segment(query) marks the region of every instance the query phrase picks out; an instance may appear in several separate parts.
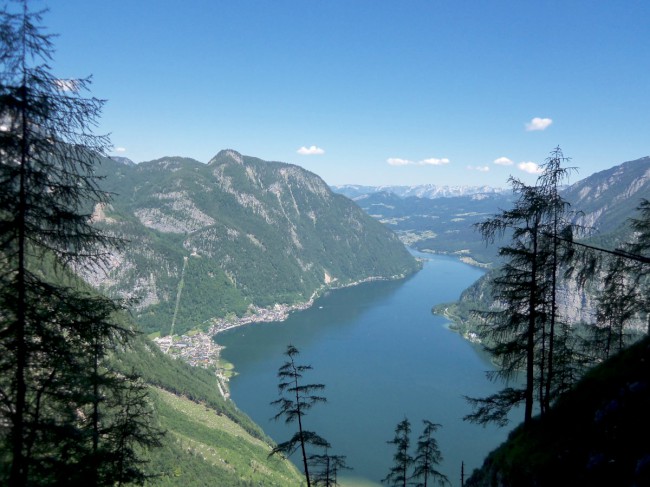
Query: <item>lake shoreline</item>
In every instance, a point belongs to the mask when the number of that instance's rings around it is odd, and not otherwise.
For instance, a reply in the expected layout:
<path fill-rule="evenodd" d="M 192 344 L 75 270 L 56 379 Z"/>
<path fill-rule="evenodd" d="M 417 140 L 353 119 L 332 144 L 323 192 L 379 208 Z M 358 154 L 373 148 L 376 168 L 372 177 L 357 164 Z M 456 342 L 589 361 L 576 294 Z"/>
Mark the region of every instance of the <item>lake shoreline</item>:
<path fill-rule="evenodd" d="M 389 468 L 393 452 L 386 442 L 392 437 L 395 422 L 407 415 L 416 430 L 422 419 L 429 419 L 444 425 L 437 437 L 446 457 L 440 469 L 448 474 L 463 461 L 468 469 L 479 465 L 486 454 L 499 443 L 505 432 L 489 429 L 477 431 L 475 426 L 462 421 L 461 412 L 467 408 L 463 395 L 490 395 L 496 386 L 485 378 L 485 371 L 491 369 L 490 363 L 472 346 L 455 333 L 449 333 L 444 325 L 445 319 L 431 315 L 431 306 L 435 303 L 451 302 L 484 272 L 451 256 L 416 253 L 426 260 L 423 270 L 411 278 L 393 285 L 380 283 L 328 294 L 303 313 L 290 315 L 286 322 L 275 326 L 257 326 L 220 335 L 216 340 L 227 347 L 223 350 L 224 357 L 235 365 L 238 373 L 230 382 L 232 397 L 238 407 L 264 428 L 265 432 L 277 441 L 283 441 L 293 431 L 284 425 L 270 421 L 275 409 L 268 404 L 277 394 L 277 370 L 288 342 L 299 348 L 303 362 L 313 367 L 314 380 L 327 386 L 327 405 L 309 417 L 310 427 L 323 434 L 354 468 L 352 476 L 376 486 Z"/>
<path fill-rule="evenodd" d="M 338 285 L 331 285 L 325 284 L 313 292 L 308 301 L 291 305 L 278 303 L 266 308 L 252 307 L 253 312 L 246 316 L 235 319 L 213 319 L 212 324 L 205 333 L 201 331 L 180 335 L 169 335 L 162 337 L 156 337 L 151 340 L 165 353 L 181 359 L 193 366 L 198 366 L 206 368 L 213 368 L 221 385 L 220 389 L 221 395 L 225 398 L 230 397 L 227 386 L 229 378 L 219 365 L 221 357 L 221 351 L 224 347 L 215 341 L 218 334 L 240 327 L 260 323 L 274 323 L 286 321 L 293 312 L 306 310 L 312 307 L 318 298 L 330 291 L 348 288 L 371 282 L 386 281 L 394 281 L 405 279 L 421 270 L 421 265 L 418 270 L 411 274 L 404 273 L 387 277 L 381 276 L 372 276 L 344 284 Z M 236 373 L 232 369 L 230 373 Z"/>

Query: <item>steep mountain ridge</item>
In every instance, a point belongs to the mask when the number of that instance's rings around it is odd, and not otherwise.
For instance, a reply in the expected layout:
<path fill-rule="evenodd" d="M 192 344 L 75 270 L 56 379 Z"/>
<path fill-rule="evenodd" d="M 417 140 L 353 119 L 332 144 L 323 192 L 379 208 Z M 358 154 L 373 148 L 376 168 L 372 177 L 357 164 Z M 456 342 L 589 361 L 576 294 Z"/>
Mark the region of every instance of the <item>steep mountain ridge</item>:
<path fill-rule="evenodd" d="M 394 234 L 368 216 L 347 198 L 332 192 L 320 177 L 297 166 L 245 156 L 233 150 L 223 150 L 205 164 L 189 158 L 167 157 L 131 166 L 110 160 L 103 161 L 104 188 L 116 194 L 110 207 L 95 208 L 95 219 L 111 232 L 132 241 L 123 251 L 114 253 L 108 274 L 96 273 L 86 278 L 110 294 L 136 299 L 136 317 L 145 330 L 168 333 L 176 315 L 176 334 L 193 327 L 207 328 L 212 319 L 234 313 L 239 316 L 278 304 L 290 305 L 309 301 L 315 293 L 327 287 L 346 285 L 370 278 L 394 278 L 415 271 L 417 264 Z"/>
<path fill-rule="evenodd" d="M 650 198 L 650 155 L 632 161 L 628 161 L 606 170 L 595 173 L 582 180 L 577 182 L 564 190 L 563 195 L 571 204 L 573 209 L 580 211 L 584 214 L 578 217 L 577 222 L 591 229 L 591 232 L 603 234 L 615 231 L 633 214 L 641 198 Z"/>

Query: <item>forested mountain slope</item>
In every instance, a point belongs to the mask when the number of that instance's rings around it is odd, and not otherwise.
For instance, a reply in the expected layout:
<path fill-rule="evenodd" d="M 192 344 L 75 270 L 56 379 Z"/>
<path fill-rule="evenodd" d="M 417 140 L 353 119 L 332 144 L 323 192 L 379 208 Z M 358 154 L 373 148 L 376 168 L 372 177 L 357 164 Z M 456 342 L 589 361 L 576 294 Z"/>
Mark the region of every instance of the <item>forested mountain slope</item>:
<path fill-rule="evenodd" d="M 297 166 L 244 156 L 232 150 L 224 150 L 206 164 L 188 158 L 170 157 L 134 165 L 105 159 L 100 170 L 106 175 L 102 187 L 115 194 L 111 206 L 95 208 L 94 220 L 106 230 L 131 241 L 123 252 L 114 253 L 108 275 L 100 272 L 84 277 L 111 295 L 135 299 L 136 318 L 144 330 L 168 333 L 179 295 L 175 334 L 196 327 L 207 327 L 211 319 L 231 313 L 241 316 L 260 307 L 268 307 L 277 303 L 294 304 L 308 301 L 315 292 L 329 286 L 339 286 L 374 277 L 391 278 L 405 275 L 417 269 L 417 263 L 392 232 L 368 216 L 347 198 L 333 193 L 319 177 Z"/>

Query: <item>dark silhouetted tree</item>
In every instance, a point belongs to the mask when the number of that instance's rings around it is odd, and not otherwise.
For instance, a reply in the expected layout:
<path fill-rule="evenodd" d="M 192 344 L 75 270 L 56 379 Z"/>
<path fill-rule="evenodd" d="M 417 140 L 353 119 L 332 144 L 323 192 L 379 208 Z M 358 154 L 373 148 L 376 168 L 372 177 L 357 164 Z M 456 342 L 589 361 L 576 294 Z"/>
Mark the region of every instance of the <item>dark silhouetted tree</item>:
<path fill-rule="evenodd" d="M 110 200 L 99 187 L 94 168 L 110 142 L 106 137 L 92 135 L 103 101 L 82 96 L 90 79 L 64 80 L 53 76 L 48 65 L 53 51 L 51 36 L 42 33 L 40 13 L 30 12 L 26 0 L 0 10 L 0 445 L 0 483 L 14 486 L 37 485 L 110 485 L 127 481 L 142 482 L 143 476 L 133 445 L 156 445 L 158 435 L 148 436 L 153 430 L 139 423 L 148 417 L 122 416 L 124 404 L 118 400 L 137 385 L 132 379 L 111 371 L 106 358 L 116 349 L 125 346 L 134 333 L 113 319 L 122 306 L 89 290 L 74 274 L 85 267 L 101 268 L 110 251 L 121 242 L 103 233 L 90 219 L 92 209 Z M 129 424 L 120 432 L 121 444 L 105 429 L 127 418 Z M 144 394 L 137 399 L 142 411 L 147 408 Z"/>
<path fill-rule="evenodd" d="M 518 199 L 513 207 L 476 225 L 486 242 L 493 242 L 496 237 L 508 234 L 511 242 L 498 250 L 505 262 L 493 280 L 493 297 L 496 305 L 490 310 L 476 312 L 482 322 L 478 332 L 498 366 L 498 370 L 488 375 L 493 379 L 502 380 L 507 384 L 503 390 L 487 398 L 467 398 L 475 410 L 464 419 L 480 423 L 493 422 L 503 425 L 508 421 L 507 414 L 516 405 L 524 403 L 524 423 L 530 424 L 536 397 L 542 415 L 548 408 L 551 401 L 570 385 L 568 381 L 573 377 L 569 359 L 573 353 L 573 341 L 568 338 L 569 328 L 560 320 L 558 308 L 559 279 L 562 265 L 566 265 L 571 255 L 560 242 L 559 236 L 572 233 L 568 219 L 569 204 L 559 194 L 560 183 L 565 180 L 571 170 L 561 167 L 568 160 L 557 147 L 542 167 L 543 171 L 535 186 L 529 186 L 514 178 L 509 180 Z M 522 386 L 507 386 L 522 370 L 525 377 Z"/>
<path fill-rule="evenodd" d="M 483 323 L 479 329 L 479 334 L 485 343 L 488 351 L 494 358 L 499 367 L 496 372 L 489 374 L 490 378 L 503 380 L 507 384 L 523 370 L 525 375 L 524 386 L 515 388 L 508 387 L 492 396 L 480 399 L 467 398 L 476 410 L 465 419 L 481 423 L 492 421 L 505 425 L 509 409 L 524 401 L 524 420 L 527 424 L 532 418 L 535 382 L 536 347 L 542 320 L 545 293 L 542 264 L 546 256 L 542 257 L 543 210 L 546 202 L 538 190 L 511 177 L 512 190 L 520 196 L 512 209 L 478 224 L 479 231 L 487 241 L 493 241 L 494 237 L 510 230 L 512 240 L 509 246 L 501 247 L 498 253 L 506 260 L 493 282 L 493 297 L 497 305 L 496 309 L 480 312 Z"/>
<path fill-rule="evenodd" d="M 279 383 L 278 388 L 281 397 L 270 404 L 278 407 L 279 411 L 274 417 L 275 421 L 283 417 L 286 423 L 298 422 L 298 430 L 290 439 L 275 446 L 269 456 L 280 453 L 290 457 L 299 447 L 301 451 L 305 476 L 308 486 L 311 486 L 307 449 L 308 445 L 320 448 L 330 448 L 329 443 L 315 432 L 305 430 L 303 426 L 303 418 L 306 414 L 315 404 L 326 402 L 326 398 L 314 394 L 326 388 L 323 384 L 302 384 L 303 373 L 312 369 L 310 365 L 297 364 L 295 360 L 300 353 L 293 345 L 289 345 L 285 354 L 289 358 L 280 368 L 278 372 Z"/>
<path fill-rule="evenodd" d="M 315 486 L 331 487 L 339 485 L 337 479 L 339 470 L 350 470 L 345 461 L 346 456 L 330 455 L 327 449 L 323 455 L 311 455 L 308 460 L 312 467 L 312 484 Z"/>
<path fill-rule="evenodd" d="M 425 428 L 418 439 L 415 456 L 413 461 L 414 465 L 414 471 L 411 479 L 422 479 L 414 485 L 418 487 L 427 487 L 429 478 L 441 485 L 449 484 L 448 477 L 435 468 L 439 465 L 443 458 L 434 435 L 434 433 L 442 426 L 427 420 L 423 420 Z"/>
<path fill-rule="evenodd" d="M 540 411 L 543 415 L 549 409 L 551 400 L 566 390 L 568 378 L 573 376 L 561 366 L 568 365 L 567 358 L 573 354 L 573 341 L 569 339 L 570 328 L 562 323 L 558 308 L 558 297 L 562 267 L 567 265 L 573 255 L 561 243 L 559 236 L 574 233 L 571 221 L 570 205 L 560 194 L 561 187 L 568 179 L 571 173 L 577 170 L 573 167 L 565 167 L 570 159 L 565 157 L 560 147 L 556 147 L 541 167 L 542 171 L 536 185 L 546 203 L 543 213 L 544 225 L 543 237 L 548 250 L 543 268 L 545 272 L 544 278 L 547 284 L 546 310 L 542 324 L 542 335 L 540 339 L 539 364 L 539 395 Z"/>
<path fill-rule="evenodd" d="M 393 464 L 387 476 L 381 481 L 391 486 L 398 487 L 406 487 L 409 477 L 408 472 L 413 464 L 413 458 L 410 454 L 410 436 L 411 428 L 409 419 L 405 418 L 396 426 L 394 438 L 386 443 L 395 445 L 396 449 L 393 459 Z"/>

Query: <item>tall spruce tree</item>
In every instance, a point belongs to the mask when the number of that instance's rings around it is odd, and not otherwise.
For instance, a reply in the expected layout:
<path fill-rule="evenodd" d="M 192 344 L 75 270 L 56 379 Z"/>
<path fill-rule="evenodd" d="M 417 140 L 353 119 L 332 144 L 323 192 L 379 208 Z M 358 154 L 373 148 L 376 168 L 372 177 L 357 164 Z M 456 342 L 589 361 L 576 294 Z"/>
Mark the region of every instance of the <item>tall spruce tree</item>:
<path fill-rule="evenodd" d="M 327 449 L 331 446 L 327 441 L 315 432 L 304 429 L 303 424 L 303 419 L 306 414 L 315 404 L 326 402 L 326 398 L 315 394 L 326 387 L 322 384 L 301 384 L 304 372 L 311 370 L 312 366 L 295 363 L 299 352 L 293 345 L 288 345 L 285 355 L 289 359 L 279 368 L 278 375 L 279 381 L 278 390 L 281 397 L 271 403 L 279 408 L 279 412 L 274 417 L 275 421 L 283 417 L 287 424 L 297 422 L 298 430 L 290 439 L 275 446 L 269 455 L 282 454 L 290 456 L 300 447 L 303 463 L 304 473 L 308 487 L 312 485 L 309 470 L 309 456 L 307 452 L 308 446 Z"/>
<path fill-rule="evenodd" d="M 135 402 L 142 412 L 147 412 L 147 401 L 138 382 L 111 371 L 106 360 L 111 351 L 129 341 L 133 331 L 113 320 L 120 305 L 89 290 L 75 276 L 74 271 L 87 266 L 96 268 L 119 241 L 101 232 L 91 221 L 90 214 L 95 205 L 107 203 L 109 196 L 100 190 L 94 171 L 98 158 L 108 148 L 109 138 L 91 134 L 104 102 L 83 96 L 90 79 L 61 79 L 54 76 L 48 64 L 53 54 L 52 38 L 41 28 L 41 13 L 30 11 L 26 0 L 0 10 L 0 220 L 0 445 L 0 483 L 14 486 L 35 485 L 113 485 L 117 482 L 144 480 L 133 446 L 157 444 L 158 434 L 142 421 L 146 415 L 134 422 L 133 414 L 122 415 L 127 404 Z M 127 417 L 129 425 L 118 434 L 118 426 Z"/>
<path fill-rule="evenodd" d="M 493 282 L 493 297 L 496 304 L 493 309 L 477 312 L 482 322 L 479 333 L 499 368 L 488 376 L 505 381 L 507 386 L 501 391 L 487 398 L 467 398 L 475 410 L 464 419 L 480 423 L 495 422 L 503 426 L 507 421 L 507 413 L 516 405 L 524 403 L 524 423 L 530 423 L 536 398 L 541 415 L 545 413 L 553 399 L 570 385 L 567 381 L 574 376 L 570 371 L 573 342 L 569 336 L 569 327 L 559 319 L 558 302 L 560 269 L 570 255 L 560 243 L 559 236 L 572 233 L 568 219 L 568 203 L 560 197 L 559 188 L 572 169 L 561 166 L 568 160 L 557 147 L 542 166 L 543 171 L 535 186 L 529 186 L 514 178 L 510 178 L 513 191 L 518 197 L 514 207 L 478 224 L 477 228 L 487 242 L 491 242 L 507 233 L 511 243 L 500 248 L 499 253 L 505 261 Z M 514 387 L 508 384 L 522 371 L 525 377 L 522 385 Z"/>
<path fill-rule="evenodd" d="M 554 149 L 541 167 L 542 171 L 536 185 L 546 203 L 543 213 L 544 224 L 543 239 L 548 250 L 547 256 L 548 260 L 543 267 L 547 273 L 544 277 L 548 284 L 547 288 L 546 311 L 542 326 L 539 368 L 539 387 L 540 411 L 543 415 L 550 408 L 551 399 L 566 391 L 568 373 L 563 366 L 568 365 L 565 357 L 573 355 L 573 341 L 569 338 L 570 328 L 561 319 L 558 304 L 561 268 L 570 261 L 572 253 L 566 249 L 559 237 L 573 233 L 574 227 L 571 221 L 570 205 L 560 194 L 561 187 L 577 169 L 565 165 L 571 160 L 565 156 L 559 146 Z"/>
<path fill-rule="evenodd" d="M 478 332 L 498 365 L 497 371 L 489 374 L 490 378 L 503 380 L 507 385 L 523 370 L 526 378 L 520 387 L 509 387 L 487 398 L 467 398 L 476 410 L 465 418 L 479 423 L 492 422 L 505 425 L 509 409 L 524 402 L 524 422 L 529 422 L 532 418 L 535 383 L 536 348 L 539 338 L 540 323 L 543 317 L 545 286 L 541 264 L 546 258 L 542 242 L 544 199 L 538 190 L 511 177 L 514 192 L 520 196 L 512 210 L 505 211 L 500 215 L 480 223 L 478 228 L 486 240 L 493 240 L 497 234 L 511 231 L 511 245 L 500 248 L 499 253 L 506 261 L 493 281 L 493 297 L 497 305 L 496 309 L 480 312 L 479 316 L 484 320 Z"/>

